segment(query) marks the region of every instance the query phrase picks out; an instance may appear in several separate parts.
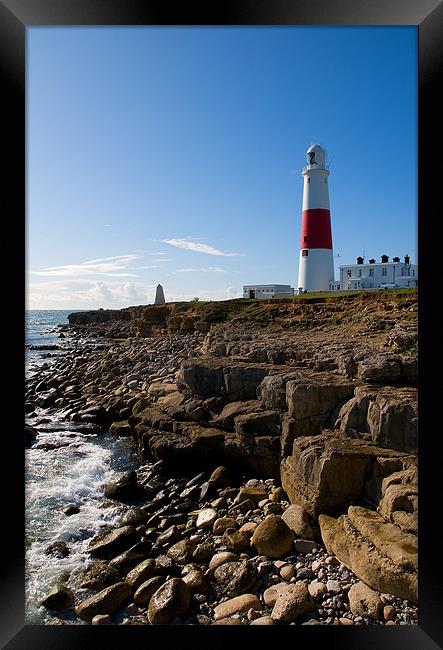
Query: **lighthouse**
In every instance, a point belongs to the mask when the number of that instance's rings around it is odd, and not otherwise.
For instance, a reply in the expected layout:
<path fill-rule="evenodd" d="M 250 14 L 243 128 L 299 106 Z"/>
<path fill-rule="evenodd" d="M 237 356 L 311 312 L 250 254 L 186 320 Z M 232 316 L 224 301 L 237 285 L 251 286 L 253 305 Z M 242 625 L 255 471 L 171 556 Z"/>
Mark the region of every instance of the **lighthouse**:
<path fill-rule="evenodd" d="M 300 247 L 298 288 L 300 292 L 325 291 L 330 290 L 330 282 L 334 281 L 333 251 L 329 204 L 328 181 L 329 171 L 325 165 L 325 150 L 317 143 L 307 149 L 307 165 L 303 168 L 302 175 L 304 179 L 302 221 Z"/>

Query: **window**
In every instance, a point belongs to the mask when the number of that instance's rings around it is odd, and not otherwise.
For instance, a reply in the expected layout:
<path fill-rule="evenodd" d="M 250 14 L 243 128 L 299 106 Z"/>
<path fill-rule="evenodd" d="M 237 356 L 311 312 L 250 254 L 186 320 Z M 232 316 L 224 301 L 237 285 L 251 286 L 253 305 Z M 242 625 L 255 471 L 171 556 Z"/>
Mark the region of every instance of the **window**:
<path fill-rule="evenodd" d="M 403 267 L 401 269 L 401 276 L 404 276 L 405 274 L 406 269 Z"/>
<path fill-rule="evenodd" d="M 413 269 L 412 272 L 412 276 L 415 276 L 415 269 Z"/>
<path fill-rule="evenodd" d="M 387 276 L 387 269 L 388 268 L 384 267 L 382 269 L 382 276 Z"/>
<path fill-rule="evenodd" d="M 347 277 L 350 278 L 352 274 L 352 272 L 353 271 L 349 270 L 347 272 Z"/>
<path fill-rule="evenodd" d="M 307 182 L 308 181 L 309 184 L 311 182 L 311 180 L 308 176 Z"/>
<path fill-rule="evenodd" d="M 360 278 L 362 276 L 362 272 L 360 268 L 359 270 L 359 273 L 358 274 Z"/>
<path fill-rule="evenodd" d="M 303 250 L 302 251 L 302 255 L 303 257 L 308 256 L 308 251 L 309 250 L 305 249 Z"/>
<path fill-rule="evenodd" d="M 369 276 L 373 277 L 374 275 L 374 269 L 369 269 Z"/>

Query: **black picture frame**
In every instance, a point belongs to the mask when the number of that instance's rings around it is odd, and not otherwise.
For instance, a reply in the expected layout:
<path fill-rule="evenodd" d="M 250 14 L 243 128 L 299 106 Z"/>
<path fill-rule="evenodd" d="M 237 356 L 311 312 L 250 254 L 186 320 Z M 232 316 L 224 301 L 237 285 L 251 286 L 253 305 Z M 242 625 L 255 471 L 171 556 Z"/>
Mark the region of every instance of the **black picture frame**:
<path fill-rule="evenodd" d="M 0 63 L 3 101 L 2 146 L 4 165 L 2 189 L 3 206 L 10 206 L 4 214 L 13 251 L 9 301 L 15 307 L 7 313 L 8 341 L 11 331 L 16 333 L 15 345 L 19 361 L 8 373 L 8 412 L 13 414 L 13 422 L 3 434 L 3 465 L 14 469 L 3 493 L 2 540 L 5 544 L 0 581 L 0 639 L 2 646 L 12 650 L 40 648 L 95 648 L 134 643 L 169 645 L 172 639 L 179 646 L 219 648 L 278 643 L 293 630 L 297 647 L 313 647 L 318 643 L 330 648 L 425 650 L 443 647 L 443 609 L 441 604 L 442 562 L 441 542 L 435 528 L 440 518 L 440 437 L 438 380 L 430 381 L 429 374 L 436 364 L 441 340 L 434 315 L 432 277 L 438 276 L 440 256 L 432 229 L 441 216 L 437 185 L 441 151 L 436 144 L 440 135 L 441 103 L 437 100 L 442 68 L 443 4 L 437 0 L 267 0 L 226 1 L 219 5 L 208 5 L 202 9 L 197 3 L 174 6 L 154 0 L 0 0 Z M 24 553 L 23 512 L 24 508 L 23 441 L 17 415 L 23 412 L 23 374 L 19 356 L 23 354 L 23 336 L 26 200 L 25 173 L 25 127 L 26 29 L 33 26 L 90 25 L 190 25 L 203 27 L 213 25 L 415 25 L 418 30 L 419 99 L 418 106 L 418 208 L 417 231 L 420 265 L 419 316 L 419 401 L 421 410 L 419 444 L 420 479 L 419 626 L 362 627 L 308 626 L 235 627 L 187 626 L 32 626 L 24 624 Z M 384 164 L 381 151 L 379 164 Z"/>

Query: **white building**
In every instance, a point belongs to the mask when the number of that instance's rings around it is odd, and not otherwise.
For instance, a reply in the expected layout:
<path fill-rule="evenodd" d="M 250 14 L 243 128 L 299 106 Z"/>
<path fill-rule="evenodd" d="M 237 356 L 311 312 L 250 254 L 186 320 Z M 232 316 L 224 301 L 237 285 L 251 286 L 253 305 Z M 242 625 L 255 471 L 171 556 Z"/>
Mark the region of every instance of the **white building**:
<path fill-rule="evenodd" d="M 393 257 L 390 263 L 388 256 L 382 255 L 381 262 L 377 262 L 372 258 L 368 263 L 364 263 L 363 257 L 358 257 L 356 264 L 340 266 L 340 286 L 341 290 L 352 290 L 384 288 L 405 288 L 418 286 L 418 265 L 410 263 L 410 258 L 406 255 L 402 263 L 399 257 Z"/>
<path fill-rule="evenodd" d="M 272 284 L 267 285 L 247 285 L 243 286 L 243 298 L 269 299 L 270 298 L 292 298 L 294 294 L 294 290 L 290 285 Z"/>

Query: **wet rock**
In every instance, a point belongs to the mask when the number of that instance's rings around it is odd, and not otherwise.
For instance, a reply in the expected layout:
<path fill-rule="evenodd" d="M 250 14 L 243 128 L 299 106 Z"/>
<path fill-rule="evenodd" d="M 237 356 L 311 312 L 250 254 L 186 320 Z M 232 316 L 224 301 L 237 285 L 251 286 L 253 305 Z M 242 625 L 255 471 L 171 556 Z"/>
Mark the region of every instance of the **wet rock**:
<path fill-rule="evenodd" d="M 188 611 L 191 601 L 191 591 L 181 578 L 172 578 L 162 585 L 153 595 L 150 600 L 148 610 L 148 619 L 151 624 L 169 624 L 174 618 L 182 616 Z"/>
<path fill-rule="evenodd" d="M 62 509 L 63 513 L 67 516 L 71 516 L 79 513 L 80 511 L 80 507 L 74 504 L 68 504 L 67 506 Z"/>
<path fill-rule="evenodd" d="M 146 581 L 159 573 L 158 568 L 154 559 L 146 559 L 131 570 L 127 575 L 125 581 L 132 589 L 132 591 L 136 591 L 139 586 Z"/>
<path fill-rule="evenodd" d="M 257 572 L 253 564 L 247 561 L 236 561 L 224 563 L 216 568 L 213 575 L 214 579 L 221 594 L 232 597 L 245 593 L 252 589 L 256 582 L 257 578 Z"/>
<path fill-rule="evenodd" d="M 111 482 L 105 484 L 104 491 L 104 496 L 107 498 L 123 502 L 131 502 L 139 496 L 139 491 L 137 483 L 137 476 L 135 471 L 128 471 L 117 474 L 115 479 Z"/>
<path fill-rule="evenodd" d="M 168 557 L 178 564 L 185 564 L 191 560 L 193 552 L 194 552 L 197 546 L 197 542 L 189 539 L 185 539 L 176 543 L 168 549 L 167 554 Z"/>
<path fill-rule="evenodd" d="M 74 595 L 71 590 L 62 585 L 56 585 L 50 589 L 42 600 L 40 604 L 46 608 L 55 611 L 62 611 L 71 607 L 74 603 Z"/>
<path fill-rule="evenodd" d="M 137 540 L 137 534 L 135 528 L 131 526 L 123 526 L 123 527 L 101 533 L 94 537 L 89 544 L 87 551 L 94 557 L 104 559 L 108 559 L 114 557 L 134 544 Z"/>
<path fill-rule="evenodd" d="M 127 420 L 119 421 L 111 424 L 110 428 L 110 432 L 117 436 L 132 436 L 132 429 Z"/>
<path fill-rule="evenodd" d="M 292 549 L 295 536 L 293 532 L 282 519 L 282 518 L 276 515 L 269 515 L 258 525 L 253 534 L 251 540 L 251 545 L 257 549 L 260 554 L 276 559 L 280 559 L 290 552 Z"/>
<path fill-rule="evenodd" d="M 61 541 L 57 541 L 48 545 L 45 550 L 45 554 L 53 556 L 58 558 L 62 558 L 66 557 L 70 555 L 70 550 L 66 543 Z"/>
<path fill-rule="evenodd" d="M 89 589 L 92 591 L 100 591 L 120 581 L 120 573 L 106 562 L 102 561 L 96 561 L 84 571 L 75 579 L 75 587 L 82 589 Z"/>
<path fill-rule="evenodd" d="M 112 615 L 129 600 L 131 593 L 131 588 L 126 582 L 119 582 L 88 598 L 80 603 L 75 609 L 77 616 L 83 620 L 90 621 L 97 615 L 107 614 Z"/>
<path fill-rule="evenodd" d="M 217 621 L 230 617 L 234 614 L 248 611 L 251 608 L 260 612 L 261 608 L 259 600 L 254 594 L 244 594 L 221 603 L 214 608 L 214 620 Z"/>
<path fill-rule="evenodd" d="M 124 576 L 143 561 L 151 549 L 151 542 L 147 541 L 139 542 L 122 553 L 112 559 L 109 564 L 118 571 L 123 576 Z"/>
<path fill-rule="evenodd" d="M 154 593 L 165 583 L 166 578 L 163 576 L 153 576 L 138 586 L 134 594 L 134 601 L 137 605 L 142 606 L 148 606 L 151 598 Z"/>

